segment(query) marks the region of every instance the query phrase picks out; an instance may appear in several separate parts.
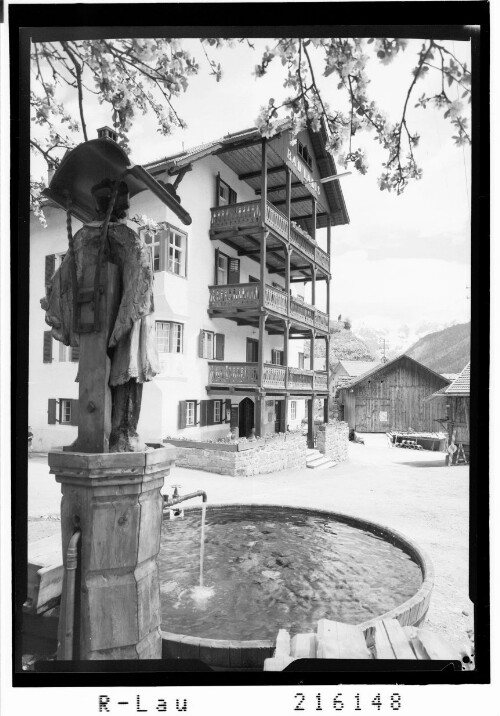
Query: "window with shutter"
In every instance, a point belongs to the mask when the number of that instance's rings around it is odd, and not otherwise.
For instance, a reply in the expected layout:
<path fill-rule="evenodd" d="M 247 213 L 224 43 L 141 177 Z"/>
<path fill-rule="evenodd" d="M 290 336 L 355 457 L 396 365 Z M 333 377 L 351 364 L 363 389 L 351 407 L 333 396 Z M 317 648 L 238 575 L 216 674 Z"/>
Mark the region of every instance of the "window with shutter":
<path fill-rule="evenodd" d="M 71 347 L 71 361 L 74 362 L 78 362 L 79 358 L 80 351 L 80 347 Z"/>
<path fill-rule="evenodd" d="M 216 178 L 216 206 L 224 206 L 228 204 L 232 204 L 237 202 L 237 195 L 235 191 L 224 181 L 223 181 L 220 176 L 219 172 Z"/>
<path fill-rule="evenodd" d="M 215 356 L 216 360 L 224 360 L 225 344 L 225 335 L 217 333 L 215 336 Z"/>
<path fill-rule="evenodd" d="M 207 417 L 207 403 L 210 401 L 202 400 L 201 400 L 199 405 L 200 405 L 199 415 L 200 417 L 200 427 L 202 427 L 206 426 L 208 422 Z"/>
<path fill-rule="evenodd" d="M 230 399 L 226 399 L 225 404 L 225 422 L 230 422 L 231 416 L 231 401 Z"/>
<path fill-rule="evenodd" d="M 214 424 L 214 422 L 218 422 L 220 421 L 215 421 L 214 416 L 214 406 L 217 401 L 212 400 L 208 400 L 210 401 L 207 401 L 207 425 L 210 425 L 209 426 Z"/>
<path fill-rule="evenodd" d="M 77 400 L 71 400 L 70 419 L 71 425 L 78 426 L 79 418 L 79 401 Z"/>
<path fill-rule="evenodd" d="M 48 424 L 54 425 L 57 421 L 56 415 L 57 403 L 56 399 L 48 399 Z"/>
<path fill-rule="evenodd" d="M 214 400 L 210 402 L 212 402 L 213 414 L 213 421 L 212 419 L 213 424 L 218 424 L 222 422 L 222 400 Z"/>
<path fill-rule="evenodd" d="M 52 363 L 52 348 L 53 342 L 51 331 L 44 331 L 43 342 L 43 363 Z"/>
<path fill-rule="evenodd" d="M 178 425 L 179 429 L 185 429 L 187 422 L 187 401 L 179 401 L 179 418 Z"/>
<path fill-rule="evenodd" d="M 199 341 L 199 357 L 200 357 L 212 360 L 214 357 L 214 340 L 215 334 L 211 331 L 207 331 L 202 329 L 200 332 Z"/>
<path fill-rule="evenodd" d="M 240 281 L 240 259 L 236 258 L 229 258 L 228 267 L 228 284 L 238 284 Z"/>

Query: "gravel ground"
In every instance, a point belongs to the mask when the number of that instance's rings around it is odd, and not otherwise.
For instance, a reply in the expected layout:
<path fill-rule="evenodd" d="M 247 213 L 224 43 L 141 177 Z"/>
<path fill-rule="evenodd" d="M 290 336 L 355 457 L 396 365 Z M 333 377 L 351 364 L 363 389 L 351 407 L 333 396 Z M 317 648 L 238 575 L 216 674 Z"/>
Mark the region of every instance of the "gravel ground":
<path fill-rule="evenodd" d="M 232 477 L 174 467 L 163 491 L 168 493 L 170 484 L 180 484 L 180 494 L 203 488 L 208 494 L 209 503 L 240 502 L 245 503 L 280 504 L 327 509 L 369 519 L 392 528 L 414 540 L 429 556 L 435 568 L 435 584 L 426 623 L 428 628 L 450 639 L 466 642 L 473 637 L 473 606 L 468 597 L 469 505 L 469 472 L 467 466 L 444 467 L 444 454 L 424 451 L 390 448 L 384 435 L 365 435 L 365 445 L 349 443 L 349 460 L 329 470 L 295 470 L 254 477 Z M 59 532 L 60 487 L 49 473 L 46 455 L 34 455 L 29 462 L 28 537 L 30 542 Z"/>

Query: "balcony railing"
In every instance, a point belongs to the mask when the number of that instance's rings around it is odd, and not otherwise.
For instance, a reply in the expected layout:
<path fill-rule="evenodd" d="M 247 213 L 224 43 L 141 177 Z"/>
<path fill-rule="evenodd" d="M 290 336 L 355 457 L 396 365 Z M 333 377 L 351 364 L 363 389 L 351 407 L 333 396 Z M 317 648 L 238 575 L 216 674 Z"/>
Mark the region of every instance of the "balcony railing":
<path fill-rule="evenodd" d="M 247 283 L 243 284 L 209 286 L 209 308 L 218 310 L 247 309 L 257 308 L 262 306 L 287 318 L 288 303 L 290 307 L 290 318 L 328 333 L 329 327 L 328 316 L 318 309 L 302 301 L 287 295 L 286 292 L 266 284 L 264 291 L 264 298 L 261 303 L 260 283 Z"/>
<path fill-rule="evenodd" d="M 260 225 L 261 219 L 261 204 L 259 199 L 246 202 L 211 208 L 211 230 L 228 230 Z M 303 230 L 292 223 L 290 227 L 290 243 L 305 256 L 322 268 L 330 272 L 330 262 L 328 254 L 318 247 L 315 241 Z M 288 218 L 268 201 L 267 201 L 265 223 L 284 239 L 288 239 Z"/>
<path fill-rule="evenodd" d="M 226 386 L 253 387 L 289 389 L 311 392 L 315 390 L 326 391 L 328 387 L 327 373 L 323 371 L 313 371 L 264 363 L 262 374 L 262 383 L 259 387 L 258 367 L 257 363 L 215 362 L 209 362 L 209 386 Z"/>

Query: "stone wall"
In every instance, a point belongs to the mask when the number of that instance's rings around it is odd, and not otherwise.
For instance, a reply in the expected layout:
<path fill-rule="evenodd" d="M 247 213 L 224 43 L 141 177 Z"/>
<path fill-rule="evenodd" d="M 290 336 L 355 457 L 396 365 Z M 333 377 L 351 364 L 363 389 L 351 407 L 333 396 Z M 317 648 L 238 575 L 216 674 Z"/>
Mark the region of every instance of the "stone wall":
<path fill-rule="evenodd" d="M 259 444 L 253 448 L 240 451 L 229 451 L 188 447 L 183 447 L 177 443 L 177 450 L 176 466 L 235 476 L 251 476 L 289 469 L 306 468 L 307 440 L 300 430 L 259 439 Z"/>
<path fill-rule="evenodd" d="M 346 460 L 348 456 L 349 428 L 347 422 L 335 421 L 331 421 L 327 424 L 319 425 L 317 433 L 317 449 L 327 457 L 337 462 L 341 462 Z"/>

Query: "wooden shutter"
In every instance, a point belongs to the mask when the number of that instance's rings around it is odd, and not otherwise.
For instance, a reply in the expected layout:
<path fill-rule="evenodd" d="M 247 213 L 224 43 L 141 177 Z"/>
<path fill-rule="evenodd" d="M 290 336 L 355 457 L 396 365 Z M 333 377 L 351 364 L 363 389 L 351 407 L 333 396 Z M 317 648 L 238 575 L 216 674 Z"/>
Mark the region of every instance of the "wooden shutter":
<path fill-rule="evenodd" d="M 207 405 L 206 407 L 206 411 L 207 425 L 213 425 L 214 423 L 214 405 L 215 401 L 213 400 L 208 400 L 210 401 L 206 401 Z"/>
<path fill-rule="evenodd" d="M 80 351 L 80 347 L 76 347 L 71 347 L 71 361 L 74 362 L 78 362 L 79 358 Z"/>
<path fill-rule="evenodd" d="M 215 262 L 214 281 L 214 285 L 218 285 L 218 274 L 219 256 L 220 252 L 219 248 L 215 248 Z"/>
<path fill-rule="evenodd" d="M 202 357 L 203 359 L 203 339 L 204 331 L 202 330 L 200 330 L 199 339 L 199 357 Z"/>
<path fill-rule="evenodd" d="M 221 182 L 220 176 L 220 172 L 219 172 L 216 177 L 216 204 L 217 208 L 220 204 L 220 180 Z"/>
<path fill-rule="evenodd" d="M 231 400 L 226 398 L 225 402 L 225 406 L 223 403 L 224 412 L 224 416 L 223 421 L 226 422 L 230 422 L 230 417 L 229 418 L 229 420 L 227 416 L 229 411 L 229 416 L 230 416 L 231 412 Z"/>
<path fill-rule="evenodd" d="M 77 399 L 72 399 L 71 402 L 71 419 L 70 421 L 71 425 L 78 426 L 79 422 L 79 400 Z"/>
<path fill-rule="evenodd" d="M 44 331 L 43 344 L 43 363 L 52 363 L 52 341 L 53 341 L 50 329 L 49 331 Z"/>
<path fill-rule="evenodd" d="M 179 404 L 179 418 L 178 425 L 179 429 L 183 429 L 186 428 L 187 412 L 187 401 L 180 401 Z"/>
<path fill-rule="evenodd" d="M 231 405 L 231 414 L 230 425 L 231 429 L 236 428 L 239 426 L 239 406 L 237 405 Z"/>
<path fill-rule="evenodd" d="M 272 352 L 271 359 L 271 363 L 274 365 L 278 364 L 277 353 L 279 352 L 275 349 L 272 349 L 271 354 Z"/>
<path fill-rule="evenodd" d="M 54 425 L 57 422 L 56 417 L 56 406 L 57 402 L 56 399 L 48 399 L 48 424 Z"/>
<path fill-rule="evenodd" d="M 215 336 L 215 356 L 216 360 L 224 360 L 225 342 L 225 335 L 217 333 Z"/>
<path fill-rule="evenodd" d="M 201 400 L 199 404 L 200 405 L 199 416 L 199 421 L 200 427 L 203 427 L 207 425 L 207 403 L 210 401 L 202 400 Z"/>
<path fill-rule="evenodd" d="M 55 254 L 45 255 L 45 286 L 47 287 L 50 283 L 55 270 Z"/>
<path fill-rule="evenodd" d="M 228 258 L 228 284 L 238 284 L 240 281 L 240 258 Z"/>
<path fill-rule="evenodd" d="M 229 192 L 229 204 L 233 204 L 237 203 L 237 196 L 236 192 L 232 189 L 230 187 Z"/>

